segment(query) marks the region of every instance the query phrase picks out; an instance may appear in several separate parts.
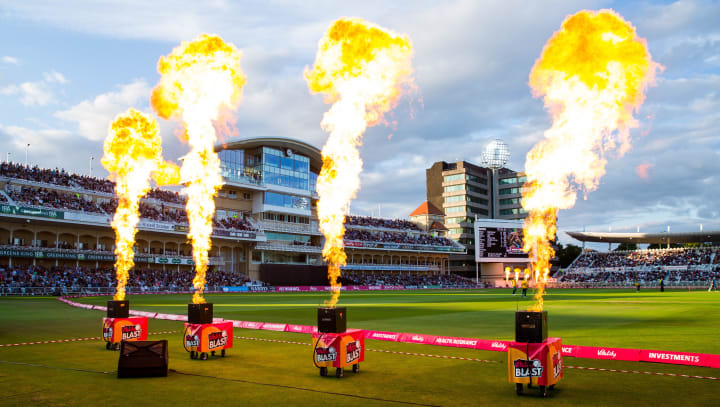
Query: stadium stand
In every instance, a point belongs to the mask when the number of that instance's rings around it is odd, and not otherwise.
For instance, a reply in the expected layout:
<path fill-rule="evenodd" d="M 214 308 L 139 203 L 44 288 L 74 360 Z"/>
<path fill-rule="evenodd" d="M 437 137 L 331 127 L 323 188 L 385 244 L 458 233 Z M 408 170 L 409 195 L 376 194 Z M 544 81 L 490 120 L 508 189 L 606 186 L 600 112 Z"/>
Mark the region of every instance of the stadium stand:
<path fill-rule="evenodd" d="M 451 240 L 441 237 L 435 237 L 425 233 L 421 234 L 411 234 L 402 232 L 380 231 L 371 231 L 346 228 L 344 240 L 364 241 L 394 243 L 423 245 L 446 246 L 453 246 L 454 244 Z"/>
<path fill-rule="evenodd" d="M 360 216 L 348 215 L 345 221 L 346 226 L 363 226 L 375 228 L 381 228 L 396 229 L 416 231 L 421 231 L 421 229 L 410 221 L 399 219 L 388 219 L 364 216 Z"/>
<path fill-rule="evenodd" d="M 53 186 L 66 186 L 59 184 L 48 184 L 48 188 L 32 186 L 18 185 L 9 182 L 4 190 L 15 203 L 40 208 L 49 208 L 80 212 L 112 215 L 117 207 L 117 199 L 98 199 L 93 202 L 90 193 L 104 189 L 102 180 L 92 179 L 88 177 L 75 176 L 70 180 L 83 179 L 84 185 L 97 186 L 95 190 L 80 189 L 73 193 L 52 189 Z M 164 204 L 164 202 L 179 204 L 183 201 L 176 192 L 154 189 L 148 195 L 161 204 L 157 205 L 146 199 L 139 204 L 140 217 L 148 220 L 168 222 L 181 225 L 188 225 L 187 215 L 183 207 L 178 208 Z M 252 224 L 243 218 L 228 218 L 214 221 L 214 227 L 232 230 L 255 230 Z M 65 181 L 64 176 L 57 176 L 53 175 L 45 177 L 34 177 L 33 182 L 43 182 L 47 179 Z M 43 174 L 43 170 L 36 173 Z M 1 193 L 0 198 L 5 199 Z"/>
<path fill-rule="evenodd" d="M 114 192 L 115 183 L 109 180 L 69 173 L 64 170 L 54 169 L 44 169 L 37 166 L 33 167 L 26 166 L 16 163 L 2 163 L 0 166 L 0 177 L 6 177 L 12 179 L 29 181 L 44 184 L 66 187 L 79 190 L 77 192 L 87 191 L 100 192 L 110 194 Z M 147 194 L 147 198 L 166 202 L 184 204 L 185 199 L 176 192 L 154 188 Z"/>
<path fill-rule="evenodd" d="M 6 190 L 12 200 L 18 203 L 36 207 L 40 207 L 70 210 L 82 212 L 103 213 L 103 210 L 93 201 L 80 196 L 79 194 L 75 195 L 42 188 L 37 188 L 21 186 L 9 186 Z"/>
<path fill-rule="evenodd" d="M 592 251 L 583 253 L 571 267 L 576 268 L 591 267 L 595 268 L 602 267 L 621 267 L 654 266 L 693 265 L 709 264 L 712 257 L 716 250 L 712 248 L 673 248 L 669 249 L 662 249 L 631 251 L 624 251 L 605 253 L 601 253 Z"/>
<path fill-rule="evenodd" d="M 64 293 L 113 291 L 115 284 L 115 276 L 112 268 L 60 267 L 47 267 L 29 265 L 9 267 L 0 265 L 0 294 L 19 294 L 46 293 L 48 289 Z M 473 282 L 467 279 L 453 274 L 441 275 L 402 273 L 346 273 L 342 278 L 344 285 L 401 285 L 411 288 L 416 287 L 461 288 L 474 286 Z M 133 269 L 130 274 L 127 286 L 129 292 L 141 293 L 142 292 L 187 291 L 192 289 L 192 280 L 194 273 L 190 270 L 183 271 L 151 269 Z M 207 290 L 221 290 L 223 286 L 240 286 L 249 283 L 262 284 L 242 274 L 217 271 L 209 271 L 207 275 Z"/>
<path fill-rule="evenodd" d="M 286 138 L 267 137 L 240 140 L 216 146 L 221 160 L 224 183 L 216 197 L 209 263 L 215 270 L 240 273 L 259 281 L 265 267 L 281 265 L 288 273 L 306 268 L 323 266 L 322 252 L 323 238 L 318 225 L 315 184 L 322 165 L 321 150 L 300 141 Z M 0 263 L 15 267 L 69 268 L 87 270 L 113 268 L 115 239 L 111 223 L 117 204 L 113 181 L 71 173 L 63 169 L 50 169 L 13 163 L 0 163 Z M 467 250 L 461 244 L 433 236 L 406 220 L 363 216 L 348 216 L 347 221 L 348 237 L 361 240 L 346 240 L 347 272 L 377 273 L 383 279 L 382 274 L 449 274 L 449 255 Z M 153 269 L 191 273 L 194 268 L 191 243 L 186 239 L 189 228 L 184 196 L 172 190 L 153 188 L 139 203 L 140 220 L 135 245 L 136 269 Z M 294 174 L 280 174 L 291 167 Z"/>
<path fill-rule="evenodd" d="M 16 294 L 23 294 L 48 288 L 56 289 L 62 292 L 79 292 L 95 289 L 112 288 L 116 285 L 114 272 L 112 268 L 56 267 L 46 267 L 29 265 L 12 267 L 0 266 L 0 292 Z M 194 273 L 190 270 L 181 271 L 152 269 L 134 269 L 130 274 L 127 286 L 129 292 L 178 291 L 184 291 L 191 290 Z M 212 270 L 207 273 L 207 290 L 219 290 L 223 286 L 238 286 L 243 285 L 251 281 L 246 275 Z"/>
<path fill-rule="evenodd" d="M 647 283 L 655 283 L 662 278 L 667 283 L 691 283 L 704 284 L 714 279 L 720 278 L 720 248 L 709 248 L 678 248 L 626 251 L 603 253 L 592 251 L 586 251 L 577 258 L 567 270 L 555 276 L 559 283 L 605 283 L 623 285 L 628 285 L 636 282 Z"/>
<path fill-rule="evenodd" d="M 463 277 L 452 274 L 441 275 L 402 273 L 374 273 L 353 272 L 342 275 L 343 284 L 348 285 L 358 285 L 362 286 L 375 285 L 402 285 L 408 287 L 436 286 L 446 288 L 451 288 L 474 287 L 475 283 Z"/>

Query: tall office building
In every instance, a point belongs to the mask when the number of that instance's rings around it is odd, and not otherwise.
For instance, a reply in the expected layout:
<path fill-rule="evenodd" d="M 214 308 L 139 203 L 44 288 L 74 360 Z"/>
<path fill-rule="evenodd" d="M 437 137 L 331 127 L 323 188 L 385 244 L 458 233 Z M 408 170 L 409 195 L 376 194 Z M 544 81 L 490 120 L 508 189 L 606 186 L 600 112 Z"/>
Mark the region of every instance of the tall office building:
<path fill-rule="evenodd" d="M 467 255 L 450 255 L 450 272 L 475 276 L 473 223 L 475 218 L 482 219 L 491 219 L 494 208 L 497 214 L 496 219 L 523 220 L 527 214 L 523 211 L 521 203 L 521 190 L 526 179 L 523 172 L 518 172 L 505 168 L 498 169 L 494 180 L 492 169 L 462 161 L 451 163 L 442 161 L 435 163 L 426 170 L 426 181 L 427 201 L 444 212 L 447 237 L 457 241 L 467 247 Z M 497 191 L 497 196 L 493 196 L 493 190 Z"/>

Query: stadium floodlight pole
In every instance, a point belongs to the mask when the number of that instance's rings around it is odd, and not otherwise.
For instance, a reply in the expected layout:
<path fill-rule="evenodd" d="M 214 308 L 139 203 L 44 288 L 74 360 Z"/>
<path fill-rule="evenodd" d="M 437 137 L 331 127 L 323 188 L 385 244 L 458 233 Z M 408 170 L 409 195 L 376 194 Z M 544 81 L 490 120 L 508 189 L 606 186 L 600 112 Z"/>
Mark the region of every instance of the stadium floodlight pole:
<path fill-rule="evenodd" d="M 510 158 L 510 154 L 508 146 L 501 139 L 496 139 L 487 144 L 482 155 L 482 164 L 491 169 L 492 177 L 492 218 L 497 220 L 497 204 L 499 200 L 497 196 L 498 182 L 496 178 L 497 172 L 500 168 L 503 168 Z"/>
<path fill-rule="evenodd" d="M 26 168 L 28 164 L 28 153 L 30 145 L 30 143 L 27 143 L 26 150 L 25 164 Z"/>
<path fill-rule="evenodd" d="M 93 155 L 90 155 L 89 173 L 89 176 L 92 177 L 93 163 L 94 158 Z"/>
<path fill-rule="evenodd" d="M 9 162 L 10 152 L 6 152 L 6 164 L 9 164 L 10 160 Z"/>

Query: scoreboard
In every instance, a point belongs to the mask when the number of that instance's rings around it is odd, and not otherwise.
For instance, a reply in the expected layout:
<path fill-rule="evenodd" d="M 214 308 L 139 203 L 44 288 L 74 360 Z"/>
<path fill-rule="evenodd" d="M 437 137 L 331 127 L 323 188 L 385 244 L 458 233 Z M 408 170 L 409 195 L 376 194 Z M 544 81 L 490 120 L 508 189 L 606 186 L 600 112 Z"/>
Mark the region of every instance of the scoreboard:
<path fill-rule="evenodd" d="M 505 262 L 512 261 L 525 262 L 534 260 L 523 251 L 524 241 L 522 221 L 499 220 L 479 220 L 474 224 L 475 240 L 475 256 L 477 262 Z"/>

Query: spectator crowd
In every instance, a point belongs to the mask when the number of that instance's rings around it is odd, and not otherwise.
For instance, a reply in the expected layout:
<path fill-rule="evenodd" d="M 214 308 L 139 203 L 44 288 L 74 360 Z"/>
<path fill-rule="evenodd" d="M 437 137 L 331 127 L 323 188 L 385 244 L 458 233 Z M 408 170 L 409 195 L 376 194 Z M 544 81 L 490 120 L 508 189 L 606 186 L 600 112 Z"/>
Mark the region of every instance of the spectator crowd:
<path fill-rule="evenodd" d="M 452 274 L 441 275 L 437 274 L 388 273 L 358 272 L 344 272 L 342 275 L 342 281 L 344 285 L 358 285 L 362 286 L 381 285 L 426 286 L 437 286 L 457 288 L 460 287 L 475 287 L 474 282 L 460 276 Z"/>
<path fill-rule="evenodd" d="M 100 199 L 95 201 L 79 193 L 68 193 L 56 190 L 26 186 L 13 185 L 5 189 L 12 200 L 19 204 L 38 207 L 77 211 L 81 212 L 113 215 L 118 205 L 117 199 L 104 200 Z M 142 219 L 167 222 L 183 225 L 188 225 L 188 218 L 185 209 L 167 206 L 162 203 L 156 205 L 144 202 L 140 202 L 138 210 Z M 214 220 L 214 227 L 218 228 L 244 230 L 254 230 L 252 224 L 247 220 L 241 217 L 235 217 L 218 220 Z M 168 191 L 162 191 L 168 193 L 167 197 L 173 197 L 172 193 Z"/>
<path fill-rule="evenodd" d="M 363 216 L 358 216 L 348 215 L 345 220 L 345 225 L 364 226 L 378 228 L 400 229 L 405 230 L 420 231 L 421 229 L 411 222 L 403 219 L 387 219 Z"/>
<path fill-rule="evenodd" d="M 586 272 L 588 271 L 577 271 L 569 270 L 556 277 L 559 282 L 586 283 L 617 283 L 622 284 L 638 282 L 649 283 L 649 282 L 656 283 L 662 278 L 666 282 L 708 282 L 714 279 L 720 279 L 720 267 L 717 266 L 713 269 L 702 270 L 698 269 L 676 270 L 664 270 L 659 267 L 650 270 L 638 271 L 633 270 L 621 271 L 607 271 L 601 270 Z"/>
<path fill-rule="evenodd" d="M 69 173 L 62 169 L 44 169 L 37 166 L 32 167 L 10 162 L 0 164 L 0 177 L 4 177 L 61 186 L 71 188 L 108 193 L 114 193 L 115 182 L 105 179 Z M 156 199 L 161 201 L 184 204 L 186 199 L 176 192 L 154 188 L 147 194 L 147 198 Z"/>
<path fill-rule="evenodd" d="M 56 267 L 47 268 L 40 266 L 16 266 L 10 267 L 0 265 L 0 291 L 11 289 L 19 293 L 23 293 L 23 289 L 34 287 L 55 288 L 62 290 L 79 291 L 86 288 L 111 288 L 116 286 L 116 277 L 112 268 Z M 180 291 L 193 289 L 192 281 L 195 274 L 192 270 L 179 271 L 175 270 L 141 269 L 133 269 L 129 274 L 127 286 L 131 291 Z M 218 289 L 223 286 L 239 286 L 251 281 L 246 275 L 213 270 L 209 270 L 206 275 L 207 281 L 206 286 Z"/>
<path fill-rule="evenodd" d="M 43 188 L 37 188 L 22 186 L 18 188 L 15 185 L 14 188 L 10 188 L 6 191 L 12 200 L 18 203 L 31 206 L 70 210 L 94 213 L 103 213 L 103 210 L 93 201 L 77 194 L 66 193 Z"/>
<path fill-rule="evenodd" d="M 571 268 L 589 268 L 627 267 L 650 266 L 690 266 L 706 264 L 710 264 L 715 252 L 715 264 L 720 257 L 720 250 L 716 250 L 712 248 L 671 248 L 669 249 L 661 249 L 615 252 L 603 253 L 592 251 L 586 251 L 572 264 Z"/>
<path fill-rule="evenodd" d="M 344 240 L 348 240 L 378 242 L 390 243 L 423 245 L 446 246 L 453 246 L 453 242 L 447 238 L 441 237 L 436 237 L 426 234 L 410 234 L 402 232 L 376 231 L 372 231 L 357 229 L 348 229 L 345 230 Z"/>

